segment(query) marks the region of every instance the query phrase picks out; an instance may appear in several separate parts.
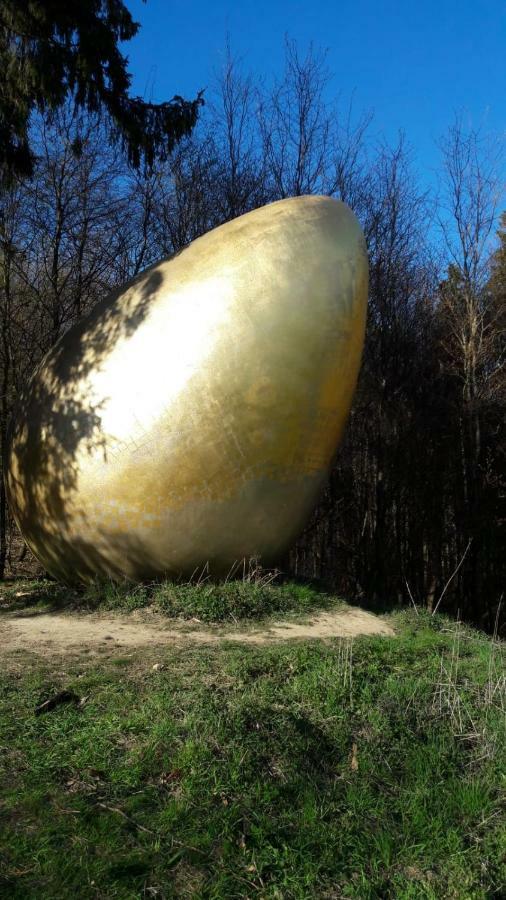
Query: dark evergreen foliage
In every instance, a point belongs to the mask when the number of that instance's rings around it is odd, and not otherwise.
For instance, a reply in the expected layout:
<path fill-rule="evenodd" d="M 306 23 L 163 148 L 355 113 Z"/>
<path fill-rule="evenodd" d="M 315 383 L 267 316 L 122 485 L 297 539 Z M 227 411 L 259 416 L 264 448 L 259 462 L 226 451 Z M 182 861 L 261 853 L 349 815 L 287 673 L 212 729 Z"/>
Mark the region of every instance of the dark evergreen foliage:
<path fill-rule="evenodd" d="M 202 97 L 187 101 L 177 95 L 170 101 L 158 104 L 144 102 L 141 98 L 129 96 L 131 77 L 127 70 L 127 59 L 120 51 L 118 44 L 134 37 L 140 27 L 121 0 L 80 0 L 76 3 L 57 0 L 0 0 L 0 172 L 3 179 L 12 175 L 29 176 L 33 175 L 34 153 L 30 140 L 29 127 L 31 113 L 35 110 L 46 114 L 59 108 L 69 98 L 73 98 L 77 106 L 93 113 L 103 111 L 107 116 L 113 138 L 120 141 L 131 165 L 136 169 L 143 163 L 149 167 L 157 159 L 166 159 L 179 139 L 190 132 L 196 121 Z"/>

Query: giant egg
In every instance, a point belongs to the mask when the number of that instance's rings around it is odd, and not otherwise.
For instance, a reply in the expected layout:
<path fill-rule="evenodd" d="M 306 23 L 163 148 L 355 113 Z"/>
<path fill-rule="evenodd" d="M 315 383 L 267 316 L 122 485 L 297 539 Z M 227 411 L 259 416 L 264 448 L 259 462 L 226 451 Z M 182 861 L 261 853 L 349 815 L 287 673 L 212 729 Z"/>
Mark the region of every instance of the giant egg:
<path fill-rule="evenodd" d="M 319 195 L 277 201 L 240 217 L 200 237 L 175 256 L 159 262 L 97 304 L 85 318 L 63 335 L 37 368 L 21 400 L 11 428 L 5 478 L 10 506 L 25 540 L 49 573 L 70 583 L 102 576 L 139 580 L 194 572 L 207 564 L 209 573 L 222 576 L 243 558 L 258 557 L 263 565 L 275 564 L 302 530 L 325 482 L 349 412 L 360 364 L 366 317 L 368 268 L 364 237 L 355 216 L 344 203 Z"/>

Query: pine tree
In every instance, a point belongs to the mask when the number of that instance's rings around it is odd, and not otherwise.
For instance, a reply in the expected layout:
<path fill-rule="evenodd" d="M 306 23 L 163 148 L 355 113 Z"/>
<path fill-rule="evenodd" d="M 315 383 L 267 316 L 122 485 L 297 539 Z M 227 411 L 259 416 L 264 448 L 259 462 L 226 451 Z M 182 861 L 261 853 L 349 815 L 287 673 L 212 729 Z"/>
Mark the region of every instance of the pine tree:
<path fill-rule="evenodd" d="M 32 112 L 51 113 L 72 97 L 77 107 L 106 113 L 112 140 L 121 142 L 132 167 L 151 166 L 155 159 L 166 159 L 179 139 L 190 132 L 196 121 L 199 107 L 203 101 L 200 93 L 195 100 L 187 101 L 177 95 L 172 100 L 159 104 L 148 103 L 129 95 L 131 76 L 127 70 L 127 58 L 120 52 L 118 44 L 133 38 L 140 27 L 121 0 L 81 0 L 63 3 L 59 0 L 0 0 L 0 178 L 4 181 L 14 175 L 29 176 L 33 175 L 34 153 L 30 141 L 29 125 Z"/>

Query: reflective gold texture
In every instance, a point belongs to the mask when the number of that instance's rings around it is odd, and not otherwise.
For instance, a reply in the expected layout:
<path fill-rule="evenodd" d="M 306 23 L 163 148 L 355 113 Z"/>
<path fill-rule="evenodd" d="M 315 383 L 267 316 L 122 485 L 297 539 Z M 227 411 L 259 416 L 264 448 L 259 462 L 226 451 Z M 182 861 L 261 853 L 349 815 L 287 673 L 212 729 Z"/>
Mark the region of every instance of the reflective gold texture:
<path fill-rule="evenodd" d="M 158 263 L 99 303 L 81 323 L 69 330 L 43 360 L 22 399 L 12 430 L 6 480 L 11 508 L 26 541 L 49 572 L 69 582 L 104 575 L 140 579 L 191 572 L 208 562 L 211 574 L 221 575 L 242 557 L 259 556 L 263 565 L 275 562 L 302 529 L 317 500 L 348 415 L 359 368 L 364 336 L 368 276 L 365 243 L 359 224 L 345 204 L 325 197 L 309 196 L 278 201 L 231 221 L 198 239 L 176 256 Z"/>

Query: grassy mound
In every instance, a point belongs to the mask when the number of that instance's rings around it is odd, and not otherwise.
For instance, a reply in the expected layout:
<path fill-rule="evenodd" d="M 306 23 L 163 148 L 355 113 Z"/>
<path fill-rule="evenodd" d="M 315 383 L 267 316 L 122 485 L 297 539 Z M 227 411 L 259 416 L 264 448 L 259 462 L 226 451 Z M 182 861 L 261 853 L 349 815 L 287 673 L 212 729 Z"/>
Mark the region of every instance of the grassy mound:
<path fill-rule="evenodd" d="M 75 608 L 93 610 L 131 611 L 135 609 L 150 608 L 171 617 L 194 619 L 209 623 L 235 622 L 241 620 L 262 620 L 273 616 L 294 613 L 307 613 L 313 610 L 338 606 L 342 601 L 313 585 L 290 581 L 280 582 L 268 575 L 249 579 L 237 579 L 215 583 L 208 581 L 197 583 L 180 583 L 165 581 L 136 586 L 130 583 L 98 582 L 82 590 L 70 589 L 49 580 L 19 583 L 0 590 L 2 606 L 13 611 L 29 607 L 49 609 Z"/>
<path fill-rule="evenodd" d="M 19 656 L 4 660 L 0 698 L 0 830 L 0 892 L 11 898 L 239 898 L 433 898 L 498 898 L 506 881 L 506 815 L 504 789 L 506 762 L 506 694 L 503 644 L 444 619 L 406 612 L 393 617 L 397 637 L 280 644 L 263 648 L 226 645 L 210 648 L 187 646 L 94 661 L 87 659 L 56 664 Z M 35 706 L 62 688 L 75 693 L 75 700 L 36 717 Z"/>

